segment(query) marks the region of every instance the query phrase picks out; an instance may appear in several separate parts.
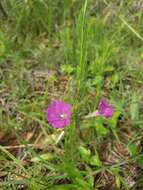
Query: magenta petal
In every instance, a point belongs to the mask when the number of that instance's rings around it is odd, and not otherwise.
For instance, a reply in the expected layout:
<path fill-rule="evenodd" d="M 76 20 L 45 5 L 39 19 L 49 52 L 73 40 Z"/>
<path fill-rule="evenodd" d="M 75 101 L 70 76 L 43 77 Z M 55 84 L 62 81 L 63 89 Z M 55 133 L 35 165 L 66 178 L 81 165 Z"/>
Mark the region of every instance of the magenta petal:
<path fill-rule="evenodd" d="M 50 124 L 55 128 L 62 128 L 66 127 L 65 122 L 64 120 L 56 120 L 58 121 L 54 121 Z"/>
<path fill-rule="evenodd" d="M 105 110 L 108 106 L 108 102 L 103 98 L 102 98 L 99 103 L 98 110 L 100 114 L 104 113 Z"/>
<path fill-rule="evenodd" d="M 108 118 L 112 117 L 114 111 L 112 107 L 108 107 L 107 109 L 106 107 L 104 114 L 103 112 L 104 117 Z"/>
<path fill-rule="evenodd" d="M 65 127 L 66 126 L 70 125 L 70 119 L 68 119 L 64 120 Z"/>
<path fill-rule="evenodd" d="M 112 116 L 114 112 L 114 108 L 113 110 L 112 104 L 111 106 L 107 101 L 107 99 L 106 101 L 103 97 L 100 101 L 98 108 L 98 111 L 99 115 L 103 116 L 107 118 L 113 117 Z"/>
<path fill-rule="evenodd" d="M 49 106 L 47 110 L 47 119 L 50 125 L 54 127 L 55 128 L 62 128 L 67 126 L 70 125 L 70 121 L 71 117 L 72 106 L 69 104 L 62 102 L 64 101 L 57 100 L 53 102 L 49 105 Z"/>
<path fill-rule="evenodd" d="M 70 117 L 71 116 L 71 112 L 72 108 L 70 104 L 65 104 L 67 105 L 64 105 L 62 109 L 63 113 L 66 113 L 67 117 Z"/>

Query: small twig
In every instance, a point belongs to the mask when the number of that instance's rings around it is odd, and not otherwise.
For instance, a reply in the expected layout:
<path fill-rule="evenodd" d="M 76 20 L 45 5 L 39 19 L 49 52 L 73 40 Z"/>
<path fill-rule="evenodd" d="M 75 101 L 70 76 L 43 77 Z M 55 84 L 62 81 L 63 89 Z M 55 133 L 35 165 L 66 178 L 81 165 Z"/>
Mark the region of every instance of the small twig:
<path fill-rule="evenodd" d="M 35 141 L 34 144 L 35 146 L 39 141 L 40 139 L 43 135 L 43 130 L 38 136 Z"/>
<path fill-rule="evenodd" d="M 63 130 L 58 137 L 55 143 L 56 144 L 58 144 L 64 135 L 65 132 Z"/>
<path fill-rule="evenodd" d="M 126 164 L 138 159 L 143 156 L 143 154 L 139 154 L 139 155 L 132 157 L 123 161 L 119 163 L 115 164 L 112 166 L 110 167 L 119 167 Z"/>
<path fill-rule="evenodd" d="M 12 149 L 25 148 L 28 146 L 31 147 L 38 147 L 38 145 L 32 144 L 28 144 L 24 145 L 20 145 L 8 146 L 2 146 L 6 149 Z"/>

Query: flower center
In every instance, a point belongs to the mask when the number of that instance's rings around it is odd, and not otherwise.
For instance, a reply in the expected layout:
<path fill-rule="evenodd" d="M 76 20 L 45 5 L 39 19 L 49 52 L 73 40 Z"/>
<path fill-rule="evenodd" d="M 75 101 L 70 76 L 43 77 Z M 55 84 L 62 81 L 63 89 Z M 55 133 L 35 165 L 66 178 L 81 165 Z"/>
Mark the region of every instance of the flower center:
<path fill-rule="evenodd" d="M 60 117 L 64 119 L 68 116 L 65 114 L 60 114 Z"/>

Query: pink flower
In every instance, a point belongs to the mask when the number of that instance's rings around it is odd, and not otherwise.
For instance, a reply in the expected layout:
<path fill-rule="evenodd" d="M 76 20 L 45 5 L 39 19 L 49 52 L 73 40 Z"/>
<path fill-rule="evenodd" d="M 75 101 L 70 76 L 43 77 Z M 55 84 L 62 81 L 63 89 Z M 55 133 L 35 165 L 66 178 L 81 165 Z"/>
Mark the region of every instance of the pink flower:
<path fill-rule="evenodd" d="M 100 116 L 102 116 L 106 118 L 108 118 L 112 117 L 112 116 L 114 112 L 113 106 L 108 103 L 106 99 L 102 98 L 101 99 L 99 103 L 98 107 L 99 108 L 95 111 L 91 113 L 90 113 L 86 116 L 85 117 L 86 119 L 89 118 Z"/>
<path fill-rule="evenodd" d="M 53 101 L 49 106 L 47 110 L 47 118 L 50 125 L 55 128 L 63 128 L 69 125 L 70 125 L 71 116 L 71 112 L 72 106 L 69 104 L 62 102 L 64 101 L 57 100 L 55 101 Z"/>
<path fill-rule="evenodd" d="M 105 116 L 103 117 L 108 118 L 112 117 L 112 116 L 114 112 L 113 106 L 109 104 L 106 100 L 107 99 L 102 98 L 99 103 L 98 108 L 96 112 L 96 116 Z"/>

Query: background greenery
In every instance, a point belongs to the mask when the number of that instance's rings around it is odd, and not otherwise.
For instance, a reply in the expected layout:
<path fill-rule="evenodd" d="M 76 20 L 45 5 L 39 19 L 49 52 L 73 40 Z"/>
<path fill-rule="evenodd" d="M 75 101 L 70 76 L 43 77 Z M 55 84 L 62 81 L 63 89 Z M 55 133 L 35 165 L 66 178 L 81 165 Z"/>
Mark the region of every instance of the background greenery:
<path fill-rule="evenodd" d="M 37 190 L 116 190 L 132 190 L 143 189 L 143 179 L 142 175 L 143 163 L 142 151 L 143 107 L 143 62 L 143 0 L 137 0 L 25 0 L 2 0 L 0 3 L 0 145 L 0 188 L 3 190 L 20 190 L 24 189 Z M 46 111 L 49 102 L 55 99 L 62 99 L 72 104 L 73 108 L 73 115 L 71 124 L 68 128 L 64 129 L 64 136 L 60 139 L 61 130 L 56 130 L 47 124 Z M 95 111 L 99 101 L 102 96 L 106 97 L 113 105 L 116 111 L 112 119 L 106 120 L 102 118 L 91 118 L 85 121 L 84 117 L 89 113 Z"/>

